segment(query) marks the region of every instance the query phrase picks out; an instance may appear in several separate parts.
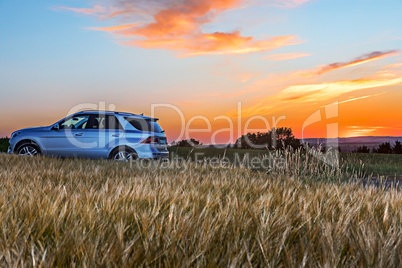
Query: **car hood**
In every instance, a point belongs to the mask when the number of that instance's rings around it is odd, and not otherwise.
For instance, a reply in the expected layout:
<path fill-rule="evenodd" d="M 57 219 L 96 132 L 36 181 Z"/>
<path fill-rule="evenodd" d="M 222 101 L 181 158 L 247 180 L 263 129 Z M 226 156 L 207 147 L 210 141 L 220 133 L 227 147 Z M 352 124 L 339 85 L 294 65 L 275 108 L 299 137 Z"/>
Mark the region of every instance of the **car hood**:
<path fill-rule="evenodd" d="M 40 131 L 49 130 L 49 127 L 47 126 L 45 127 L 34 127 L 24 128 L 17 131 Z"/>

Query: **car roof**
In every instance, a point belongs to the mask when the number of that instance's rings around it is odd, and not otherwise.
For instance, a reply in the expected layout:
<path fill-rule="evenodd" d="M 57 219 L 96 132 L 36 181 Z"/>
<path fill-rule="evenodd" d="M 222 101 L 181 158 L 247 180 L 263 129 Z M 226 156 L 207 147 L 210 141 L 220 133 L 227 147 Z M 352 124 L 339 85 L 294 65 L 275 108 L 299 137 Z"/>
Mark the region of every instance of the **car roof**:
<path fill-rule="evenodd" d="M 137 114 L 126 112 L 115 111 L 99 110 L 84 110 L 77 113 L 76 114 L 84 113 L 91 114 L 96 114 L 115 115 L 119 115 L 121 116 L 135 118 L 146 119 L 159 120 L 156 118 L 145 116 L 142 114 Z"/>

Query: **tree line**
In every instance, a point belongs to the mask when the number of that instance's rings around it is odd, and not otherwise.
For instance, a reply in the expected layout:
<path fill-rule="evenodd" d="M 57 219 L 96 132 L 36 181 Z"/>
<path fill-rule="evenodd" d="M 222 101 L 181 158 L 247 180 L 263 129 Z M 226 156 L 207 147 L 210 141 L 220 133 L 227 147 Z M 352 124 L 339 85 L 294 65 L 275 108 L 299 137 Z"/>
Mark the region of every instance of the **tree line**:
<path fill-rule="evenodd" d="M 390 142 L 385 142 L 381 144 L 377 147 L 370 150 L 371 149 L 366 146 L 367 145 L 359 146 L 355 152 L 360 153 L 373 153 L 392 154 L 402 154 L 402 145 L 400 141 L 396 141 L 394 145 L 392 146 Z"/>
<path fill-rule="evenodd" d="M 296 149 L 302 146 L 300 140 L 295 137 L 291 128 L 283 127 L 279 128 L 274 128 L 266 132 L 248 133 L 238 138 L 233 147 L 239 149 L 251 149 L 278 150 L 286 148 L 290 148 Z M 393 154 L 402 154 L 402 146 L 400 141 L 396 141 L 393 147 L 390 142 L 384 142 L 377 147 L 370 150 L 367 145 L 360 146 L 353 152 L 358 153 L 370 153 Z M 178 142 L 173 142 L 170 146 L 183 147 L 198 147 L 203 145 L 197 140 L 192 138 L 187 140 L 182 140 Z M 232 147 L 229 143 L 227 147 Z"/>
<path fill-rule="evenodd" d="M 291 128 L 282 127 L 280 128 L 273 128 L 273 129 L 263 133 L 259 132 L 255 133 L 248 133 L 244 135 L 237 139 L 236 143 L 234 144 L 234 148 L 241 149 L 265 149 L 263 150 L 272 149 L 282 149 L 291 147 L 294 149 L 301 147 L 301 143 L 299 139 L 295 138 L 295 137 Z M 192 138 L 187 140 L 182 140 L 178 142 L 173 142 L 170 146 L 183 147 L 197 147 L 203 145 L 197 140 Z M 230 144 L 227 146 L 230 147 Z"/>

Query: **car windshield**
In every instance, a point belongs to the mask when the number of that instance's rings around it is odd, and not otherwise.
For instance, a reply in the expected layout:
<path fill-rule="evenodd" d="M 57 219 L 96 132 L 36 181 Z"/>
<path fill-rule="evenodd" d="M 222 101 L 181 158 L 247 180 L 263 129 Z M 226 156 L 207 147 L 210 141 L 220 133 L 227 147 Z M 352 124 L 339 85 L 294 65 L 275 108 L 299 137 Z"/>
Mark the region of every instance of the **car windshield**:
<path fill-rule="evenodd" d="M 158 133 L 162 133 L 163 131 L 159 124 L 155 121 L 157 120 L 146 119 L 136 118 L 125 117 L 126 120 L 135 128 L 142 131 L 154 132 Z"/>
<path fill-rule="evenodd" d="M 87 123 L 89 118 L 89 115 L 77 115 L 66 119 L 59 124 L 59 128 L 62 129 L 85 129 Z"/>

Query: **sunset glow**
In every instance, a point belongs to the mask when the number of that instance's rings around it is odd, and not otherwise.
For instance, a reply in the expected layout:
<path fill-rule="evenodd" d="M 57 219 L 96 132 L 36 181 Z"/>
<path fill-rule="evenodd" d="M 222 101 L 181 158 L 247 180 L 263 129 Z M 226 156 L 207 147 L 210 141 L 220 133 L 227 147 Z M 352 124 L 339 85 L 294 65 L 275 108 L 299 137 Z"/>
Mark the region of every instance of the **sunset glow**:
<path fill-rule="evenodd" d="M 24 1 L 24 5 L 9 1 L 0 2 L 1 37 L 0 63 L 1 71 L 0 87 L 3 94 L 1 101 L 0 136 L 10 136 L 12 131 L 20 128 L 51 124 L 67 115 L 76 105 L 91 104 L 104 108 L 151 115 L 153 105 L 170 104 L 153 109 L 166 132 L 169 142 L 181 138 L 182 129 L 202 129 L 188 134 L 206 143 L 229 143 L 249 131 L 263 131 L 274 126 L 291 126 L 299 138 L 303 132 L 309 137 L 325 137 L 327 124 L 336 122 L 339 126 L 339 136 L 402 136 L 402 53 L 402 22 L 400 14 L 402 2 L 395 0 L 385 1 L 263 0 L 259 1 L 237 0 L 108 0 L 78 1 L 64 0 L 48 1 Z M 316 111 L 322 111 L 322 120 L 302 130 L 303 123 Z M 327 120 L 325 107 L 335 102 L 338 106 L 338 116 Z"/>
<path fill-rule="evenodd" d="M 275 61 L 289 60 L 294 59 L 310 56 L 312 54 L 302 53 L 285 53 L 283 54 L 275 54 L 264 57 L 261 59 L 267 59 Z"/>

